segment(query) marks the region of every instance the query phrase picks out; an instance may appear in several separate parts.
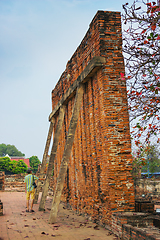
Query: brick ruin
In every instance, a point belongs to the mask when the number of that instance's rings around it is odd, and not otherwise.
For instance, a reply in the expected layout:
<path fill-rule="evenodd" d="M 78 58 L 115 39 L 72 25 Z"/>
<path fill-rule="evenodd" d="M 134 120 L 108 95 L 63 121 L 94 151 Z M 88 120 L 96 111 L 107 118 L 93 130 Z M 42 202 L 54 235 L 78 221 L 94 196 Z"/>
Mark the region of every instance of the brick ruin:
<path fill-rule="evenodd" d="M 92 21 L 86 34 L 81 43 L 67 64 L 66 68 L 52 92 L 52 112 L 49 117 L 50 121 L 53 117 L 55 121 L 53 136 L 56 129 L 56 125 L 58 120 L 58 113 L 60 106 L 65 105 L 65 114 L 57 149 L 54 164 L 54 190 L 56 185 L 56 180 L 58 176 L 73 109 L 75 98 L 75 92 L 79 84 L 83 84 L 84 92 L 73 143 L 62 196 L 63 201 L 74 210 L 80 213 L 90 215 L 94 221 L 104 225 L 110 223 L 113 213 L 124 211 L 134 211 L 135 207 L 134 189 L 133 180 L 130 172 L 132 167 L 131 146 L 129 123 L 129 117 L 127 109 L 127 98 L 125 81 L 121 81 L 120 74 L 125 72 L 122 51 L 121 16 L 120 12 L 98 11 Z"/>
<path fill-rule="evenodd" d="M 5 173 L 1 171 L 0 172 L 0 191 L 4 191 L 4 185 L 5 177 Z"/>
<path fill-rule="evenodd" d="M 5 173 L 0 171 L 0 192 L 3 192 L 4 190 L 4 185 L 5 177 Z M 0 201 L 0 216 L 4 215 L 3 214 L 3 203 L 1 202 L 1 198 Z"/>
<path fill-rule="evenodd" d="M 144 179 L 136 179 L 135 182 L 135 198 L 136 200 L 143 199 L 147 201 L 150 201 L 148 200 L 155 202 L 159 201 L 160 203 L 160 179 L 148 178 Z"/>

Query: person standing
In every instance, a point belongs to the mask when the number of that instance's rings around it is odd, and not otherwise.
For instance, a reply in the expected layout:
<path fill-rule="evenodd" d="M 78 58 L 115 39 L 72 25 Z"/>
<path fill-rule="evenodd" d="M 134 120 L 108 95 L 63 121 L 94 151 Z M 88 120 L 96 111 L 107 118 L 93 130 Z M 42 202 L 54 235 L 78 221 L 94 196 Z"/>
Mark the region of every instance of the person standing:
<path fill-rule="evenodd" d="M 33 204 L 35 195 L 35 189 L 33 185 L 34 180 L 38 180 L 38 177 L 34 175 L 32 175 L 32 170 L 30 169 L 27 170 L 27 175 L 26 175 L 24 180 L 25 184 L 26 201 L 26 205 L 27 209 L 26 212 L 29 212 L 29 207 L 30 195 L 31 197 L 31 201 L 30 212 L 34 212 L 33 208 Z"/>

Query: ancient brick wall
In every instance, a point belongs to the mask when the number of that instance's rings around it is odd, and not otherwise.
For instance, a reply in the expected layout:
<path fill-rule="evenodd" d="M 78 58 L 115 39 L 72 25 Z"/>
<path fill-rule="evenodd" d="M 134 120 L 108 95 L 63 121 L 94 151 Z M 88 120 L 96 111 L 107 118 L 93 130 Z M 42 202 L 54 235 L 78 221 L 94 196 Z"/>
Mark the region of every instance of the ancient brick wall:
<path fill-rule="evenodd" d="M 119 211 L 134 211 L 134 189 L 132 177 L 130 172 L 132 163 L 129 124 L 129 120 L 127 108 L 126 88 L 125 81 L 120 81 L 120 72 L 124 73 L 124 65 L 122 51 L 121 18 L 119 12 L 112 12 L 98 11 L 91 23 L 89 29 L 81 43 L 71 58 L 68 62 L 65 70 L 61 76 L 56 86 L 52 92 L 52 108 L 54 109 L 66 92 L 69 87 L 73 84 L 95 56 L 100 56 L 105 58 L 105 62 L 102 67 L 89 78 L 85 83 L 85 88 L 73 145 L 63 193 L 63 198 L 75 210 L 79 212 L 91 215 L 93 220 L 103 224 L 110 223 L 112 213 Z M 75 97 L 73 95 L 66 104 L 66 111 L 62 130 L 58 146 L 54 169 L 55 185 L 58 174 L 70 121 Z"/>
<path fill-rule="evenodd" d="M 25 187 L 24 180 L 25 174 L 23 173 L 19 174 L 7 175 L 5 177 L 5 191 L 10 191 L 23 192 L 25 191 Z"/>
<path fill-rule="evenodd" d="M 5 176 L 5 172 L 0 172 L 0 191 L 4 191 L 4 186 Z"/>
<path fill-rule="evenodd" d="M 159 201 L 160 203 L 160 180 L 152 179 L 137 179 L 135 182 L 135 196 L 136 200 L 140 200 L 138 199 L 145 200 L 149 200 L 154 202 Z"/>

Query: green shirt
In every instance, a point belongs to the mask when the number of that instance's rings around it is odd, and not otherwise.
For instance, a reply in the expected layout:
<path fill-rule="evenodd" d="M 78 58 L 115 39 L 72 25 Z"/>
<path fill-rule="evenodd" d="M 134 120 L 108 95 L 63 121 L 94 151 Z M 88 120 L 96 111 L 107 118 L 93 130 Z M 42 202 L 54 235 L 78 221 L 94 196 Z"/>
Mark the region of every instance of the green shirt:
<path fill-rule="evenodd" d="M 26 184 L 26 188 L 27 192 L 29 192 L 33 190 L 34 188 L 32 184 L 33 184 L 34 180 L 38 180 L 38 177 L 34 175 L 30 174 L 29 174 L 25 176 L 25 180 L 24 181 Z"/>

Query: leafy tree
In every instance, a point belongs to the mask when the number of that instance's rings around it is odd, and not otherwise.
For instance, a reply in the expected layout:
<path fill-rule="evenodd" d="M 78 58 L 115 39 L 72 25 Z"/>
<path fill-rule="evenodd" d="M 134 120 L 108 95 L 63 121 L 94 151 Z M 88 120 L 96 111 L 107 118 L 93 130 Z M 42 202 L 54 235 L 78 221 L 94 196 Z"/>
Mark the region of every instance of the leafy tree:
<path fill-rule="evenodd" d="M 131 174 L 132 172 L 133 179 L 136 179 L 141 177 L 141 170 L 143 165 L 145 164 L 144 159 L 143 159 L 138 156 L 137 157 L 137 153 L 134 153 L 132 157 L 133 159 L 132 165 L 132 169 Z"/>
<path fill-rule="evenodd" d="M 160 127 L 159 123 L 160 117 L 160 5 L 155 2 L 150 2 L 141 0 L 135 0 L 131 6 L 127 3 L 123 5 L 124 12 L 122 17 L 123 19 L 123 23 L 126 24 L 126 30 L 124 30 L 123 39 L 123 50 L 126 68 L 126 76 L 121 72 L 121 81 L 127 79 L 128 96 L 131 124 L 133 128 L 132 135 L 135 139 L 136 146 L 142 141 L 148 143 L 156 137 L 157 144 L 160 142 Z"/>
<path fill-rule="evenodd" d="M 41 163 L 37 156 L 33 156 L 29 158 L 30 165 L 32 169 L 33 172 L 36 173 L 38 169 L 38 165 Z"/>
<path fill-rule="evenodd" d="M 7 145 L 2 143 L 1 145 L 0 143 L 0 156 L 5 156 L 6 154 L 7 149 Z"/>
<path fill-rule="evenodd" d="M 0 160 L 0 171 L 5 171 L 3 170 L 8 169 L 11 162 L 10 158 L 8 157 L 1 157 Z"/>
<path fill-rule="evenodd" d="M 10 156 L 18 156 L 22 157 L 26 155 L 24 154 L 17 149 L 14 145 L 9 145 L 9 144 L 7 145 L 3 143 L 1 144 L 0 145 L 0 156 L 5 156 L 7 154 Z"/>
<path fill-rule="evenodd" d="M 24 162 L 23 160 L 19 160 L 17 163 L 17 165 L 15 169 L 15 173 L 19 173 L 26 172 L 28 168 L 28 167 Z"/>
<path fill-rule="evenodd" d="M 160 160 L 159 156 L 160 154 L 156 147 L 157 146 L 150 145 L 146 145 L 141 148 L 135 153 L 133 155 L 132 172 L 133 178 L 135 179 L 140 177 L 142 172 L 155 173 L 153 172 L 159 171 L 160 167 Z"/>
<path fill-rule="evenodd" d="M 160 162 L 159 153 L 156 147 L 152 145 L 147 145 L 149 146 L 146 146 L 142 152 L 144 158 L 145 158 L 144 162 L 145 162 L 144 166 L 142 167 L 142 171 L 145 172 L 153 173 L 157 171 L 158 170 L 160 166 Z"/>
<path fill-rule="evenodd" d="M 9 157 L 0 157 L 0 171 L 7 171 L 11 172 L 15 174 L 22 173 L 26 172 L 28 167 L 27 166 L 24 162 L 23 160 L 15 161 L 16 160 L 11 161 Z"/>

